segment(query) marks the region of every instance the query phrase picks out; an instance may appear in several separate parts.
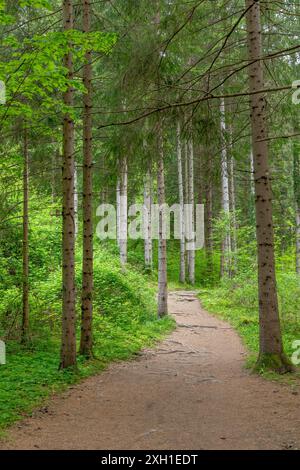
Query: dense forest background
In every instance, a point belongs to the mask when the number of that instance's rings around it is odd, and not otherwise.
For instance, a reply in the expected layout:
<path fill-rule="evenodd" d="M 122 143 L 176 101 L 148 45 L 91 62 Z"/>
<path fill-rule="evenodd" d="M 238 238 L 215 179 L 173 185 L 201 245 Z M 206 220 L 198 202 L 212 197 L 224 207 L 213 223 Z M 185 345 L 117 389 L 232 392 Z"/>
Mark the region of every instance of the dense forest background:
<path fill-rule="evenodd" d="M 8 360 L 14 367 L 0 366 L 2 425 L 10 423 L 52 391 L 104 367 L 110 360 L 128 357 L 172 329 L 175 325 L 167 313 L 167 288 L 184 287 L 199 290 L 203 305 L 227 319 L 238 329 L 250 350 L 259 354 L 258 369 L 291 370 L 290 358 L 294 341 L 299 339 L 300 261 L 300 157 L 299 106 L 296 102 L 299 71 L 299 29 L 300 7 L 297 1 L 216 0 L 212 1 L 142 0 L 85 1 L 81 2 L 36 0 L 0 1 L 0 78 L 6 87 L 6 102 L 0 105 L 0 336 L 6 343 Z M 205 204 L 205 244 L 203 249 L 186 251 L 184 240 L 151 240 L 149 233 L 145 240 L 122 239 L 120 232 L 128 225 L 126 206 L 143 202 L 147 208 L 152 203 Z M 103 203 L 117 206 L 118 240 L 100 240 L 96 234 L 98 206 Z M 273 247 L 276 261 L 276 282 L 273 270 Z M 272 207 L 274 229 L 268 218 Z"/>

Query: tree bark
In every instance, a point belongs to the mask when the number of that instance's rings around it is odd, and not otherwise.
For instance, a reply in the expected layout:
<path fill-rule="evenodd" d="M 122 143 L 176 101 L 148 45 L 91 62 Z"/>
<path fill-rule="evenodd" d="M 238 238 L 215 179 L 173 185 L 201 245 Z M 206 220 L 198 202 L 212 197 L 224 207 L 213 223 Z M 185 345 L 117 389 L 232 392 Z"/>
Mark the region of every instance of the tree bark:
<path fill-rule="evenodd" d="M 66 112 L 63 122 L 63 173 L 62 177 L 63 195 L 63 257 L 62 263 L 63 295 L 62 330 L 62 339 L 60 368 L 66 368 L 76 365 L 76 338 L 75 283 L 75 221 L 74 198 L 74 123 L 70 114 Z M 63 0 L 63 13 L 64 31 L 69 31 L 73 29 L 73 5 L 72 0 Z M 64 65 L 68 71 L 67 75 L 68 79 L 73 79 L 73 64 L 71 50 L 64 56 Z M 73 106 L 73 99 L 74 91 L 70 84 L 64 94 L 64 104 L 69 107 Z"/>
<path fill-rule="evenodd" d="M 144 223 L 144 257 L 145 269 L 152 271 L 152 230 L 151 217 L 152 195 L 152 181 L 151 168 L 150 164 L 149 164 L 145 178 L 144 187 L 144 219 L 143 217 Z"/>
<path fill-rule="evenodd" d="M 224 99 L 221 99 L 220 106 L 220 115 L 221 137 L 221 143 L 222 147 L 221 154 L 221 171 L 222 193 L 222 206 L 223 214 L 225 218 L 225 231 L 221 246 L 222 250 L 221 257 L 221 276 L 229 274 L 230 270 L 230 249 L 231 245 L 230 228 L 230 208 L 229 193 L 228 162 L 227 149 L 226 134 L 225 111 L 225 104 Z"/>
<path fill-rule="evenodd" d="M 179 280 L 181 283 L 185 283 L 185 224 L 184 201 L 183 175 L 182 166 L 182 157 L 181 134 L 181 128 L 179 118 L 177 124 L 177 153 L 178 175 L 178 189 L 179 193 L 180 215 L 180 236 L 181 234 L 180 243 L 180 269 Z"/>
<path fill-rule="evenodd" d="M 164 169 L 164 150 L 163 145 L 162 124 L 161 119 L 159 116 L 158 127 L 158 170 L 157 175 L 158 197 L 158 203 L 160 207 L 159 214 L 159 232 L 158 255 L 158 316 L 162 317 L 168 314 L 168 300 L 167 277 L 167 244 L 164 227 L 165 224 L 163 207 L 165 203 L 165 192 Z"/>
<path fill-rule="evenodd" d="M 83 82 L 87 92 L 84 94 L 83 135 L 83 254 L 82 277 L 82 302 L 81 309 L 82 313 L 81 326 L 80 354 L 84 355 L 88 357 L 92 356 L 92 348 L 93 344 L 92 333 L 93 305 L 93 215 L 92 211 L 93 177 L 92 138 L 92 55 L 91 51 L 87 51 L 85 55 L 85 64 L 83 70 Z M 90 33 L 91 17 L 91 11 L 90 0 L 82 0 L 83 16 L 83 33 Z"/>
<path fill-rule="evenodd" d="M 128 175 L 127 158 L 123 157 L 121 161 L 121 166 L 120 189 L 120 241 L 119 239 L 120 247 L 120 261 L 122 266 L 125 266 L 127 262 L 127 197 Z"/>
<path fill-rule="evenodd" d="M 293 143 L 293 183 L 294 189 L 295 211 L 295 234 L 296 256 L 296 273 L 300 276 L 300 154 L 299 156 L 300 145 L 296 139 Z M 297 127 L 294 132 L 297 133 Z"/>
<path fill-rule="evenodd" d="M 232 277 L 237 271 L 237 228 L 236 207 L 236 203 L 235 180 L 235 170 L 234 159 L 231 153 L 230 158 L 230 210 L 231 216 L 230 220 L 231 224 L 231 260 L 230 273 Z"/>
<path fill-rule="evenodd" d="M 120 180 L 118 177 L 116 187 L 116 220 L 117 244 L 119 247 L 120 249 Z"/>
<path fill-rule="evenodd" d="M 22 342 L 25 343 L 28 338 L 29 328 L 29 167 L 28 144 L 28 137 L 27 122 L 24 123 L 23 138 L 23 304 L 22 327 Z"/>
<path fill-rule="evenodd" d="M 188 254 L 189 252 L 188 261 L 188 273 L 189 283 L 193 285 L 195 282 L 195 246 L 194 231 L 195 227 L 194 214 L 194 150 L 193 145 L 192 126 L 191 122 L 190 130 L 190 134 L 188 142 L 188 172 L 189 176 L 188 178 L 189 182 L 188 187 L 188 197 L 190 208 L 189 227 L 189 243 Z"/>
<path fill-rule="evenodd" d="M 75 240 L 77 239 L 79 227 L 78 210 L 79 203 L 78 192 L 78 173 L 76 163 L 76 161 L 74 161 L 74 214 L 75 234 Z"/>
<path fill-rule="evenodd" d="M 210 147 L 207 138 L 207 161 L 206 184 L 205 193 L 206 193 L 205 216 L 205 245 L 207 261 L 207 265 L 208 275 L 210 280 L 212 279 L 213 271 L 213 208 L 213 196 L 212 173 L 212 166 L 211 147 Z"/>
<path fill-rule="evenodd" d="M 256 224 L 256 231 L 258 251 L 258 273 L 260 344 L 259 355 L 257 365 L 257 369 L 266 368 L 273 369 L 283 372 L 292 369 L 288 360 L 284 354 L 283 349 L 277 295 L 275 269 L 274 242 L 272 208 L 272 198 L 268 160 L 268 152 L 266 120 L 266 103 L 263 93 L 251 94 L 250 98 L 253 154 L 254 164 L 255 194 Z M 262 46 L 260 12 L 260 1 L 246 0 L 247 37 L 250 65 L 248 69 L 249 73 L 249 86 L 252 93 L 264 88 L 263 65 L 262 61 L 258 60 L 262 55 Z"/>

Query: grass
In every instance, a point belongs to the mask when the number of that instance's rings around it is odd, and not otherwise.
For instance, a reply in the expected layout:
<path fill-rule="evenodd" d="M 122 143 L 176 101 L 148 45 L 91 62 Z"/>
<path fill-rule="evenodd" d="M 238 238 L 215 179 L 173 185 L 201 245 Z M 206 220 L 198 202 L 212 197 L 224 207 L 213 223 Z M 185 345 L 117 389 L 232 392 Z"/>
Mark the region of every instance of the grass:
<path fill-rule="evenodd" d="M 65 390 L 69 385 L 79 381 L 104 369 L 113 361 L 123 360 L 131 358 L 143 348 L 152 346 L 174 328 L 174 321 L 169 317 L 159 320 L 154 320 L 138 325 L 131 331 L 126 331 L 107 323 L 106 328 L 95 332 L 95 359 L 88 361 L 78 358 L 78 372 L 58 370 L 59 358 L 59 341 L 53 341 L 49 344 L 37 343 L 31 350 L 25 349 L 16 343 L 9 343 L 7 354 L 7 364 L 0 367 L 0 431 L 4 429 L 26 415 L 28 415 L 54 393 Z"/>
<path fill-rule="evenodd" d="M 241 292 L 246 288 L 231 284 L 231 289 L 228 284 L 224 286 L 207 289 L 201 289 L 199 295 L 203 307 L 208 311 L 226 321 L 237 331 L 249 353 L 246 363 L 246 367 L 252 369 L 255 365 L 258 354 L 259 346 L 259 334 L 258 311 L 256 301 L 252 301 L 250 294 L 244 302 L 241 296 Z M 300 329 L 299 324 L 292 321 L 283 320 L 282 325 L 283 341 L 286 354 L 290 359 L 293 352 L 292 345 L 293 341 L 299 338 Z M 295 385 L 299 385 L 300 372 L 297 368 L 296 374 L 288 374 L 282 375 L 265 370 L 260 370 L 261 374 L 268 379 L 275 380 Z M 235 290 L 241 290 L 236 293 Z"/>
<path fill-rule="evenodd" d="M 80 357 L 78 359 L 78 368 L 76 372 L 70 370 L 62 371 L 58 370 L 60 350 L 61 284 L 61 274 L 59 270 L 52 272 L 46 280 L 31 285 L 31 330 L 30 343 L 25 347 L 20 345 L 18 334 L 20 324 L 16 325 L 14 330 L 15 338 L 7 341 L 7 364 L 0 366 L 0 431 L 25 416 L 31 414 L 33 410 L 40 406 L 54 393 L 64 390 L 70 385 L 103 370 L 112 362 L 133 358 L 143 348 L 152 346 L 175 328 L 175 322 L 171 317 L 157 318 L 156 310 L 155 289 L 150 285 L 148 276 L 143 275 L 130 265 L 123 271 L 120 266 L 118 257 L 106 249 L 98 248 L 95 255 L 94 322 L 94 359 L 87 361 Z M 4 337 L 6 317 L 14 319 L 15 309 L 10 313 L 11 297 L 20 294 L 14 289 L 12 293 L 5 291 L 0 299 L 0 319 L 2 318 L 2 336 Z M 79 293 L 81 283 L 80 262 L 77 262 L 78 270 L 76 277 Z M 80 316 L 80 303 L 78 298 L 78 319 Z M 77 337 L 79 338 L 79 323 Z M 18 312 L 18 318 L 22 317 Z"/>

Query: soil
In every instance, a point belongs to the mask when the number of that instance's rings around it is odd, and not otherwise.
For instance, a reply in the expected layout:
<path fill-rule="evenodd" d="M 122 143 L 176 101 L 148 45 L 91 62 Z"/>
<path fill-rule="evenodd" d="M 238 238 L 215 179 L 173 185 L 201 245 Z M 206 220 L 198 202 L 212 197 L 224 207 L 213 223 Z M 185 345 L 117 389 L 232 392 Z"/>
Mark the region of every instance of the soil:
<path fill-rule="evenodd" d="M 246 352 L 236 332 L 226 323 L 210 315 L 203 309 L 193 291 L 170 293 L 169 300 L 170 311 L 177 321 L 177 329 L 153 349 L 143 351 L 137 359 L 113 364 L 105 371 L 84 381 L 51 399 L 47 405 L 10 429 L 7 440 L 1 442 L 0 449 L 120 449 L 124 450 L 151 449 L 188 449 L 192 450 L 211 449 L 300 449 L 300 394 L 289 386 L 265 380 L 245 369 Z"/>

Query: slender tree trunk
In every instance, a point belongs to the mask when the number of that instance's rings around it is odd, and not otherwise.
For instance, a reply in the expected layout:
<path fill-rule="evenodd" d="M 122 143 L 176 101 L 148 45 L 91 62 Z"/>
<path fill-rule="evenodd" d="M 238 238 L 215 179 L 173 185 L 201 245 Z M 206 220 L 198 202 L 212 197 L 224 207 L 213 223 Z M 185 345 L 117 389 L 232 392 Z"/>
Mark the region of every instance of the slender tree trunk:
<path fill-rule="evenodd" d="M 87 51 L 85 57 L 85 64 L 83 70 L 83 81 L 87 91 L 84 95 L 83 136 L 83 254 L 82 277 L 82 307 L 80 353 L 88 357 L 92 356 L 92 348 L 93 344 L 92 333 L 93 303 L 93 215 L 92 211 L 93 177 L 92 138 L 92 55 L 91 51 Z M 84 33 L 90 33 L 91 15 L 91 11 L 90 0 L 82 0 L 83 16 L 83 29 Z"/>
<path fill-rule="evenodd" d="M 263 63 L 259 59 L 262 55 L 262 45 L 260 11 L 260 1 L 246 0 L 247 38 L 250 64 L 248 68 L 249 72 L 250 100 L 251 111 L 252 141 L 254 164 L 255 186 L 256 230 L 258 253 L 258 272 L 260 343 L 259 357 L 257 364 L 257 368 L 265 367 L 284 372 L 292 369 L 283 351 L 278 305 L 276 284 L 272 208 L 272 196 L 270 180 L 270 173 L 268 163 L 268 152 L 266 120 L 266 103 L 263 93 L 254 93 L 264 88 Z"/>
<path fill-rule="evenodd" d="M 250 181 L 251 193 L 254 197 L 255 193 L 255 187 L 254 174 L 254 170 L 253 153 L 252 144 L 251 142 L 250 159 Z"/>
<path fill-rule="evenodd" d="M 146 175 L 144 185 L 144 219 L 143 217 L 144 223 L 144 257 L 145 269 L 152 271 L 152 230 L 151 217 L 152 195 L 152 182 L 151 167 L 149 163 Z"/>
<path fill-rule="evenodd" d="M 297 275 L 300 275 L 300 208 L 296 202 L 296 246 L 296 271 Z"/>
<path fill-rule="evenodd" d="M 189 225 L 189 246 L 188 250 L 189 254 L 188 259 L 188 272 L 189 282 L 193 285 L 195 282 L 195 249 L 194 230 L 195 226 L 194 215 L 194 150 L 193 145 L 192 126 L 191 122 L 191 134 L 188 141 L 188 170 L 189 178 L 188 191 L 188 196 L 190 208 Z"/>
<path fill-rule="evenodd" d="M 22 342 L 25 343 L 28 337 L 29 329 L 29 168 L 28 145 L 28 137 L 27 122 L 24 123 L 23 138 L 24 139 L 23 146 L 23 305 L 22 328 Z"/>
<path fill-rule="evenodd" d="M 237 269 L 237 229 L 236 206 L 235 182 L 235 174 L 234 159 L 232 155 L 230 157 L 230 201 L 231 223 L 231 253 L 232 255 L 230 271 L 232 277 L 236 273 Z"/>
<path fill-rule="evenodd" d="M 127 158 L 123 156 L 121 163 L 121 167 L 120 190 L 120 260 L 123 267 L 127 262 L 127 195 L 128 177 Z"/>
<path fill-rule="evenodd" d="M 300 147 L 298 140 L 294 140 L 293 145 L 293 183 L 294 189 L 295 211 L 295 228 L 296 262 L 296 273 L 300 276 L 300 157 L 299 153 Z M 299 128 L 295 127 L 295 132 L 296 134 Z"/>
<path fill-rule="evenodd" d="M 76 365 L 76 334 L 75 287 L 75 222 L 74 199 L 74 122 L 68 113 L 64 115 L 63 128 L 63 180 L 62 184 L 63 188 L 63 255 L 62 266 L 63 288 L 62 336 L 61 355 L 60 367 L 65 368 Z M 64 29 L 66 32 L 73 29 L 73 5 L 72 0 L 63 0 L 63 13 Z M 73 79 L 73 64 L 71 50 L 65 56 L 64 61 L 64 65 L 68 71 L 68 78 Z M 73 98 L 74 92 L 72 87 L 69 85 L 64 95 L 64 104 L 69 107 L 73 105 Z"/>
<path fill-rule="evenodd" d="M 212 166 L 211 149 L 208 144 L 207 149 L 208 154 L 207 161 L 207 168 L 206 191 L 205 217 L 205 244 L 207 260 L 207 268 L 210 279 L 212 278 L 213 270 L 213 226 L 212 222 L 213 218 L 213 197 L 212 174 Z"/>
<path fill-rule="evenodd" d="M 78 173 L 76 163 L 76 161 L 74 161 L 74 214 L 75 234 L 75 240 L 77 239 L 79 227 L 78 210 L 79 203 L 78 192 Z"/>
<path fill-rule="evenodd" d="M 225 104 L 224 99 L 221 99 L 220 108 L 220 113 L 221 117 L 220 121 L 221 129 L 221 143 L 222 147 L 221 156 L 221 171 L 222 193 L 222 206 L 223 214 L 226 219 L 226 224 L 225 233 L 222 242 L 221 265 L 221 275 L 229 274 L 231 238 L 230 237 L 230 212 L 229 189 L 228 166 L 227 149 L 226 134 L 225 111 Z"/>
<path fill-rule="evenodd" d="M 179 118 L 177 124 L 177 153 L 178 175 L 178 187 L 179 193 L 180 215 L 180 236 L 181 234 L 180 243 L 180 270 L 179 279 L 181 283 L 185 283 L 185 223 L 184 200 L 183 178 L 182 163 L 182 157 L 181 134 L 181 128 Z"/>
<path fill-rule="evenodd" d="M 118 177 L 116 187 L 116 224 L 117 240 L 117 244 L 120 248 L 120 207 L 121 206 L 120 199 L 120 180 Z"/>
<path fill-rule="evenodd" d="M 158 316 L 162 317 L 168 314 L 168 299 L 167 276 L 167 243 L 165 235 L 165 228 L 164 211 L 163 207 L 165 203 L 165 192 L 164 169 L 164 152 L 163 145 L 162 122 L 159 117 L 158 128 L 158 171 L 157 175 L 158 197 L 158 203 L 160 207 L 159 214 L 159 232 L 158 255 Z"/>
<path fill-rule="evenodd" d="M 184 195 L 184 201 L 187 206 L 189 203 L 189 162 L 188 145 L 188 141 L 185 136 L 184 141 Z M 190 212 L 187 210 L 184 211 L 185 219 L 185 233 L 186 243 L 187 241 L 187 236 L 190 225 L 190 219 L 189 221 Z M 188 248 L 185 246 L 186 254 L 185 258 L 186 268 L 186 272 L 188 272 L 189 267 L 190 251 L 186 249 Z"/>

